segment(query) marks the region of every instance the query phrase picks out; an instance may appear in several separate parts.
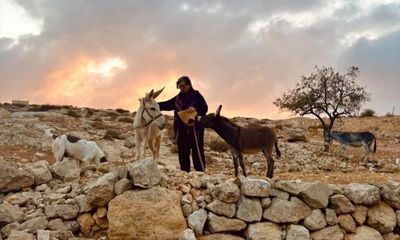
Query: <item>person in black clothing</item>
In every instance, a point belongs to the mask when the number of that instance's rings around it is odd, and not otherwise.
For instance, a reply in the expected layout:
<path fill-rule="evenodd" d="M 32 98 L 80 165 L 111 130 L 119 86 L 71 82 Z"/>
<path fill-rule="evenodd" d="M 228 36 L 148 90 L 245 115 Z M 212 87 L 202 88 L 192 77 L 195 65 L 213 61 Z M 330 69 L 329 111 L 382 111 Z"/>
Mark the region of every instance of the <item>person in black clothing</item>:
<path fill-rule="evenodd" d="M 196 122 L 194 125 L 195 131 L 193 130 L 193 126 L 188 126 L 178 117 L 178 112 L 189 109 L 197 111 L 199 117 L 206 115 L 208 108 L 207 103 L 199 91 L 193 89 L 190 78 L 186 76 L 182 76 L 177 81 L 176 85 L 180 90 L 179 94 L 167 101 L 163 102 L 159 102 L 160 110 L 163 111 L 174 111 L 174 129 L 175 137 L 177 140 L 179 162 L 182 171 L 189 172 L 191 167 L 190 158 L 190 152 L 192 156 L 194 168 L 197 171 L 205 171 L 204 143 L 204 127 Z M 196 134 L 200 155 L 198 153 L 194 134 Z"/>

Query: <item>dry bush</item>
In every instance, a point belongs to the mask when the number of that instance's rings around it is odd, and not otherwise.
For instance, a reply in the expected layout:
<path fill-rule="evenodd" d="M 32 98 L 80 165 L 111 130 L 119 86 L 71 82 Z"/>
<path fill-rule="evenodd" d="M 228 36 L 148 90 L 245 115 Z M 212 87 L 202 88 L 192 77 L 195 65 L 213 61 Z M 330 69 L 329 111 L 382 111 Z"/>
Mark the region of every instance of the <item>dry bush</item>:
<path fill-rule="evenodd" d="M 30 111 L 45 112 L 51 110 L 59 110 L 63 108 L 63 106 L 55 105 L 43 104 L 45 105 L 30 105 Z"/>
<path fill-rule="evenodd" d="M 71 109 L 69 110 L 64 114 L 66 115 L 77 118 L 79 118 L 82 116 L 80 114 L 75 111 Z"/>
<path fill-rule="evenodd" d="M 86 108 L 85 109 L 86 113 L 85 117 L 89 117 L 93 115 L 95 112 L 95 110 L 94 109 Z"/>
<path fill-rule="evenodd" d="M 230 148 L 228 144 L 223 140 L 219 138 L 215 138 L 210 141 L 209 145 L 212 151 L 213 150 L 219 152 L 224 152 L 229 150 Z"/>
<path fill-rule="evenodd" d="M 110 140 L 117 139 L 121 139 L 120 136 L 119 132 L 115 131 L 117 130 L 111 129 L 107 129 L 105 135 L 104 134 L 103 139 Z"/>
<path fill-rule="evenodd" d="M 129 123 L 133 123 L 134 119 L 133 121 L 133 118 L 129 117 L 121 117 L 116 121 L 120 122 Z"/>
<path fill-rule="evenodd" d="M 118 112 L 111 111 L 107 111 L 106 113 L 106 117 L 107 116 L 111 117 L 111 119 L 114 119 L 120 115 L 121 114 L 116 113 Z"/>
<path fill-rule="evenodd" d="M 118 108 L 114 110 L 120 114 L 129 114 L 129 110 L 121 109 L 122 108 Z"/>
<path fill-rule="evenodd" d="M 365 109 L 360 115 L 360 117 L 370 117 L 375 116 L 375 111 L 371 109 Z"/>
<path fill-rule="evenodd" d="M 107 127 L 107 125 L 100 119 L 101 120 L 96 120 L 91 123 L 91 125 L 93 128 L 100 129 L 106 129 Z"/>

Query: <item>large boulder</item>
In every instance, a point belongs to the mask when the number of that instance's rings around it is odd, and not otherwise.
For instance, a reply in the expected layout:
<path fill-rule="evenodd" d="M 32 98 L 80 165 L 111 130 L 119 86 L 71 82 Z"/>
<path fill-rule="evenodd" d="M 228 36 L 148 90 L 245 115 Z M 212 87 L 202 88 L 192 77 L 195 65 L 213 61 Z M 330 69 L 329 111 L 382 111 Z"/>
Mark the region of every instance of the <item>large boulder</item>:
<path fill-rule="evenodd" d="M 30 187 L 34 184 L 34 176 L 30 173 L 24 170 L 20 169 L 19 169 L 15 166 L 12 165 L 5 161 L 0 161 L 1 170 L 0 173 L 0 193 L 3 192 L 8 192 L 18 190 L 23 188 Z"/>
<path fill-rule="evenodd" d="M 63 161 L 57 162 L 52 165 L 51 168 L 52 173 L 57 177 L 62 179 L 68 175 L 72 173 L 77 171 L 80 172 L 80 170 L 77 161 L 73 160 L 65 159 Z"/>
<path fill-rule="evenodd" d="M 155 187 L 150 189 L 135 191 L 127 191 L 110 201 L 107 215 L 109 223 L 108 235 L 109 239 L 138 239 L 136 240 L 144 239 L 178 239 L 181 233 L 187 228 L 185 219 L 180 206 L 180 194 L 174 191 L 159 187 Z"/>
<path fill-rule="evenodd" d="M 109 202 L 114 196 L 115 195 L 114 190 L 114 186 L 116 182 L 118 179 L 118 173 L 116 172 L 113 172 L 106 174 L 101 177 L 97 179 L 93 182 L 89 184 L 88 189 L 89 189 L 86 198 L 89 204 L 93 206 L 101 207 L 106 206 Z"/>
<path fill-rule="evenodd" d="M 157 167 L 157 165 L 151 157 L 150 157 L 139 161 L 127 164 L 127 168 L 129 172 L 129 174 L 134 185 L 139 187 L 146 188 L 150 188 L 159 184 L 162 178 L 162 176 L 160 172 Z"/>
<path fill-rule="evenodd" d="M 236 217 L 243 220 L 247 222 L 251 222 L 260 221 L 262 217 L 263 211 L 261 204 L 259 199 L 255 198 L 250 198 L 243 196 L 241 196 L 237 204 L 237 210 Z"/>
<path fill-rule="evenodd" d="M 44 160 L 40 160 L 42 161 L 39 161 L 32 163 L 26 165 L 25 169 L 34 176 L 34 181 L 36 185 L 41 185 L 41 184 L 49 182 L 51 179 L 52 181 L 52 175 L 50 170 L 50 166 L 48 162 Z"/>

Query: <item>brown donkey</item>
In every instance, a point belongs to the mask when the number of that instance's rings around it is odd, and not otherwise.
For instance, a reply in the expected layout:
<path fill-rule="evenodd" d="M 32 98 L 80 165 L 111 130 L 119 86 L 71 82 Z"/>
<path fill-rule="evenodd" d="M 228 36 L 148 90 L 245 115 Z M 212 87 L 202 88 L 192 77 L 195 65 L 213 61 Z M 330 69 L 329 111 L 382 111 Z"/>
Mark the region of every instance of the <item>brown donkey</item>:
<path fill-rule="evenodd" d="M 216 133 L 228 143 L 231 148 L 236 177 L 238 174 L 238 159 L 244 176 L 247 176 L 243 160 L 243 154 L 253 154 L 262 151 L 267 161 L 268 166 L 267 177 L 272 178 L 274 169 L 274 160 L 272 156 L 273 147 L 275 146 L 276 153 L 278 158 L 282 155 L 278 147 L 278 139 L 275 133 L 271 128 L 262 126 L 241 127 L 233 123 L 228 119 L 226 117 L 220 116 L 222 105 L 217 108 L 216 114 L 212 113 L 202 117 L 198 117 L 199 121 L 204 127 L 213 129 Z"/>

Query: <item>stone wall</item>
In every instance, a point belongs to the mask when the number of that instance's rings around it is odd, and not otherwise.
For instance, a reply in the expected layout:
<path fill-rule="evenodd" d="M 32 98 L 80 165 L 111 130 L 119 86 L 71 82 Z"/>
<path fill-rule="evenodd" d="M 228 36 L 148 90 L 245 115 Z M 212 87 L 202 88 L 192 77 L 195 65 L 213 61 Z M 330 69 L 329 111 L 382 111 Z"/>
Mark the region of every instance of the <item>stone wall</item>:
<path fill-rule="evenodd" d="M 352 239 L 357 240 L 399 239 L 400 213 L 400 182 L 391 182 L 386 185 L 353 184 L 338 186 L 317 182 L 312 183 L 281 181 L 273 182 L 263 179 L 242 178 L 228 180 L 220 183 L 201 178 L 193 179 L 182 185 L 181 190 L 184 194 L 182 198 L 182 208 L 187 220 L 189 228 L 181 239 L 194 239 L 194 234 L 201 239 L 219 239 L 216 234 L 224 234 L 224 239 L 246 239 L 301 240 L 305 239 L 328 240 Z"/>
<path fill-rule="evenodd" d="M 268 179 L 237 178 L 229 179 L 223 175 L 210 176 L 195 172 L 187 173 L 158 166 L 149 158 L 140 161 L 117 167 L 107 165 L 78 167 L 74 162 L 66 161 L 49 166 L 46 160 L 20 166 L 0 160 L 4 172 L 0 170 L 0 239 L 25 239 L 52 240 L 85 239 L 165 239 L 199 240 L 224 239 L 304 240 L 303 239 L 328 240 L 353 239 L 351 240 L 399 239 L 400 215 L 400 182 L 391 181 L 384 185 L 361 184 L 337 185 L 329 185 L 319 182 L 306 183 L 299 181 L 272 181 Z"/>

